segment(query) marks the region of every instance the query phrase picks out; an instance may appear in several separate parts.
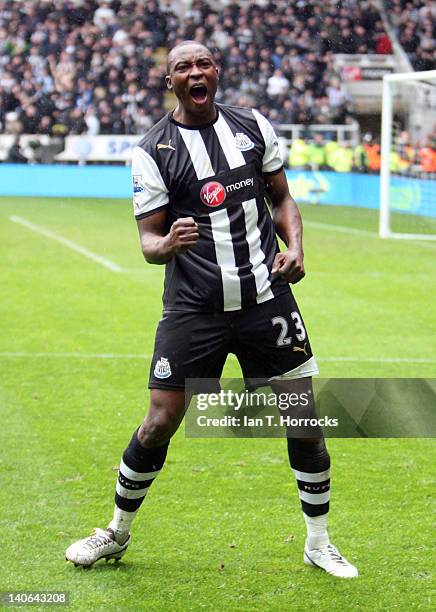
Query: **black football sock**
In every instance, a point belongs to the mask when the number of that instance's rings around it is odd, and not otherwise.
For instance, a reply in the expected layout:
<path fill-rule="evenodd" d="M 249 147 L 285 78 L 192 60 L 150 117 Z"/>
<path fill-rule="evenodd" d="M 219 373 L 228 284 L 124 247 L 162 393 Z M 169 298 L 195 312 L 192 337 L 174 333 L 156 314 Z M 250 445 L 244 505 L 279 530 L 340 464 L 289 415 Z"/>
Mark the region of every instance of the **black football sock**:
<path fill-rule="evenodd" d="M 317 548 L 330 542 L 327 531 L 327 514 L 329 510 L 330 492 L 330 458 L 323 438 L 315 440 L 305 440 L 293 438 L 287 438 L 289 460 L 297 481 L 298 490 L 307 529 L 307 545 L 309 549 Z"/>
<path fill-rule="evenodd" d="M 137 439 L 137 431 L 135 431 L 129 444 L 124 452 L 120 463 L 116 487 L 114 516 L 109 526 L 118 541 L 125 540 L 130 530 L 130 526 L 138 511 L 152 483 L 159 473 L 163 466 L 166 458 L 169 443 L 161 447 L 155 448 L 143 448 Z"/>

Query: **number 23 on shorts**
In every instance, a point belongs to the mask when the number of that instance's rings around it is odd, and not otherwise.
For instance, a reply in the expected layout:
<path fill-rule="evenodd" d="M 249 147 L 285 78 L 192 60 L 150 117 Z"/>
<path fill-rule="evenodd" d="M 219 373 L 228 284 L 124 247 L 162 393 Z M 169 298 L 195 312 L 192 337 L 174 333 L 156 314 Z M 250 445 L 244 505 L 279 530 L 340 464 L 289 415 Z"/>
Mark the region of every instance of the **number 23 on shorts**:
<path fill-rule="evenodd" d="M 277 347 L 282 347 L 291 345 L 292 337 L 288 336 L 289 325 L 287 320 L 283 316 L 278 316 L 272 318 L 271 322 L 273 326 L 280 325 L 280 331 L 276 343 Z M 300 342 L 305 340 L 306 336 L 306 332 L 303 323 L 299 314 L 297 311 L 291 312 L 291 317 L 295 325 L 297 332 L 295 337 Z"/>

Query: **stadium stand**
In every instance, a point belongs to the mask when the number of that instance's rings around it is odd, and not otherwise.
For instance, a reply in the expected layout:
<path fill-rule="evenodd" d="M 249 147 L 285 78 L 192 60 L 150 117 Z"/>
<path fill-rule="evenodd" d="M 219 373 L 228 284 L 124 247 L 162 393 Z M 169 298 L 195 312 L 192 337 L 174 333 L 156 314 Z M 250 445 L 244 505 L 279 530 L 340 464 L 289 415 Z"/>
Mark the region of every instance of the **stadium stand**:
<path fill-rule="evenodd" d="M 428 1 L 416 0 L 385 0 L 386 12 L 402 47 L 408 55 L 414 69 L 419 71 L 436 69 L 436 59 L 435 55 L 436 49 L 436 3 L 432 0 Z"/>
<path fill-rule="evenodd" d="M 177 16 L 171 4 L 158 5 L 154 0 L 134 1 L 53 0 L 36 3 L 2 0 L 0 6 L 0 121 L 7 132 L 6 115 L 11 112 L 18 114 L 15 130 L 20 123 L 23 133 L 68 133 L 133 134 L 142 132 L 159 119 L 165 111 L 164 62 L 166 48 L 187 37 L 214 46 L 223 72 L 219 96 L 222 102 L 257 106 L 276 123 L 343 123 L 350 114 L 348 100 L 333 67 L 332 54 L 377 52 L 383 47 L 380 37 L 386 36 L 374 4 L 357 2 L 329 3 L 319 1 L 291 3 L 280 0 L 261 5 L 250 3 L 232 3 L 217 12 L 206 2 L 195 0 L 183 18 Z"/>
<path fill-rule="evenodd" d="M 175 104 L 172 96 L 165 88 L 164 78 L 167 49 L 183 39 L 194 39 L 213 48 L 222 72 L 217 100 L 226 103 L 259 108 L 286 139 L 312 147 L 307 162 L 296 166 L 376 171 L 376 166 L 362 153 L 368 143 L 360 144 L 350 91 L 360 85 L 369 91 L 365 81 L 345 82 L 344 75 L 356 70 L 351 66 L 339 70 L 338 58 L 380 58 L 382 64 L 389 55 L 392 45 L 375 2 L 303 0 L 293 3 L 283 0 L 223 3 L 194 0 L 184 13 L 180 2 L 145 0 L 43 0 L 37 3 L 32 1 L 0 0 L 0 131 L 11 136 L 12 156 L 19 157 L 17 136 L 36 134 L 55 138 L 49 153 L 35 141 L 27 140 L 27 153 L 33 147 L 30 157 L 33 161 L 42 161 L 62 150 L 65 137 L 85 134 L 91 136 L 143 134 Z M 385 0 L 393 25 L 416 67 L 422 68 L 424 59 L 429 57 L 434 46 L 432 21 L 436 4 L 415 1 Z M 320 149 L 322 137 L 340 144 L 335 163 L 323 162 Z M 412 27 L 414 44 L 406 43 Z M 10 155 L 7 150 L 0 158 L 4 160 Z M 56 158 L 68 161 L 68 155 Z M 320 142 L 320 125 L 324 126 Z M 346 135 L 343 125 L 350 127 Z"/>

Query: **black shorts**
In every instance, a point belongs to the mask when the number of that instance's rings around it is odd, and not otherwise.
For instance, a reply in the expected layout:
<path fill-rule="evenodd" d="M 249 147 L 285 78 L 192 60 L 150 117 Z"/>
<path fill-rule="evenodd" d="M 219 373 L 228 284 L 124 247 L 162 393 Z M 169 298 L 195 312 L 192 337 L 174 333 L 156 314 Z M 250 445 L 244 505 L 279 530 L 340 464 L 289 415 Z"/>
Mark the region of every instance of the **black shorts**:
<path fill-rule="evenodd" d="M 165 312 L 158 325 L 150 374 L 149 388 L 185 390 L 185 379 L 220 379 L 228 353 L 235 354 L 240 364 L 245 380 L 270 378 L 283 375 L 292 378 L 311 376 L 318 372 L 304 324 L 293 296 L 290 292 L 249 308 L 232 312 L 210 313 L 175 311 Z"/>

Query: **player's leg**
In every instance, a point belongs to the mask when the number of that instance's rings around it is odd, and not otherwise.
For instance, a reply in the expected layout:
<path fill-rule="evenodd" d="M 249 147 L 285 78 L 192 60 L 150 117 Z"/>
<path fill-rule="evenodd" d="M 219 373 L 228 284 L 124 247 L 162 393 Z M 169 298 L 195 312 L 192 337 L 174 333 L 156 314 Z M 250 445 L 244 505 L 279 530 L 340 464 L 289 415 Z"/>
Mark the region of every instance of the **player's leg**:
<path fill-rule="evenodd" d="M 149 411 L 142 424 L 134 433 L 122 456 L 116 487 L 114 516 L 106 530 L 96 530 L 95 534 L 70 546 L 66 552 L 66 557 L 78 565 L 91 565 L 100 558 L 121 558 L 130 542 L 130 527 L 151 485 L 164 465 L 169 442 L 182 420 L 185 412 L 185 379 L 219 378 L 225 361 L 230 333 L 223 323 L 223 317 L 198 313 L 173 312 L 164 314 L 157 329 L 153 358 L 151 364 L 149 386 L 151 390 L 151 401 Z"/>
<path fill-rule="evenodd" d="M 327 530 L 327 516 L 329 511 L 330 493 L 330 457 L 327 450 L 322 430 L 318 425 L 304 425 L 308 420 L 314 422 L 317 418 L 311 377 L 286 379 L 286 375 L 270 382 L 272 390 L 281 398 L 282 407 L 281 414 L 304 424 L 300 426 L 289 426 L 286 431 L 287 437 L 287 447 L 289 463 L 296 479 L 303 514 L 307 528 L 307 535 L 306 546 L 312 549 L 329 544 L 329 538 Z M 293 398 L 298 396 L 306 399 L 303 403 L 292 402 L 287 409 L 282 408 L 286 397 Z"/>
<path fill-rule="evenodd" d="M 330 458 L 323 438 L 304 439 L 300 438 L 287 438 L 287 445 L 289 461 L 296 479 L 303 515 L 307 529 L 306 546 L 311 550 L 326 545 L 330 543 L 327 528 L 327 518 L 329 509 L 330 493 Z"/>
<path fill-rule="evenodd" d="M 130 441 L 121 458 L 116 485 L 114 515 L 106 530 L 98 529 L 90 536 L 71 545 L 66 552 L 66 558 L 77 565 L 90 566 L 101 558 L 118 559 L 123 556 L 130 542 L 130 527 L 153 482 L 160 472 L 164 464 L 170 439 L 175 433 L 183 418 L 185 410 L 185 391 L 151 389 L 150 409 L 141 426 L 134 432 Z"/>
<path fill-rule="evenodd" d="M 108 528 L 120 544 L 127 540 L 130 532 L 130 527 L 151 485 L 163 467 L 166 457 L 170 439 L 177 430 L 183 418 L 185 411 L 185 393 L 181 391 L 175 391 L 156 389 L 151 389 L 151 398 L 149 410 L 142 424 L 133 434 L 129 444 L 123 454 L 120 464 L 116 488 L 114 516 Z"/>
<path fill-rule="evenodd" d="M 342 578 L 352 578 L 358 575 L 357 569 L 342 556 L 337 549 L 330 541 L 327 528 L 330 494 L 330 459 L 323 437 L 311 439 L 293 438 L 287 438 L 289 460 L 295 476 L 307 531 L 307 536 L 304 551 L 304 563 L 319 568 L 334 576 Z"/>
<path fill-rule="evenodd" d="M 307 531 L 303 559 L 306 564 L 320 568 L 334 576 L 342 578 L 349 578 L 358 576 L 357 569 L 344 558 L 330 541 L 327 528 L 327 523 L 330 501 L 330 460 L 322 430 L 318 425 L 304 427 L 289 427 L 287 431 L 287 446 L 289 462 L 295 476 L 302 509 Z M 285 393 L 290 397 L 300 396 L 310 400 L 289 408 L 289 412 L 302 423 L 315 421 L 317 416 L 311 377 L 286 379 L 286 374 L 275 381 L 271 380 L 271 386 L 276 393 L 280 393 L 283 399 Z"/>
<path fill-rule="evenodd" d="M 293 297 L 289 294 L 276 298 L 258 306 L 252 316 L 248 315 L 242 321 L 238 355 L 245 378 L 251 381 L 252 379 L 269 380 L 276 393 L 283 392 L 291 393 L 311 388 L 311 376 L 318 373 L 303 320 Z M 338 577 L 352 577 L 357 575 L 357 570 L 343 558 L 329 540 L 327 529 L 327 519 L 330 497 L 330 460 L 321 429 L 312 429 L 308 432 L 304 431 L 288 432 L 288 455 L 290 464 L 296 479 L 307 531 L 304 559 L 306 563 L 311 563 Z M 308 418 L 316 416 L 314 402 L 309 402 L 299 415 L 294 412 L 293 416 Z M 307 551 L 311 551 L 310 560 Z"/>

